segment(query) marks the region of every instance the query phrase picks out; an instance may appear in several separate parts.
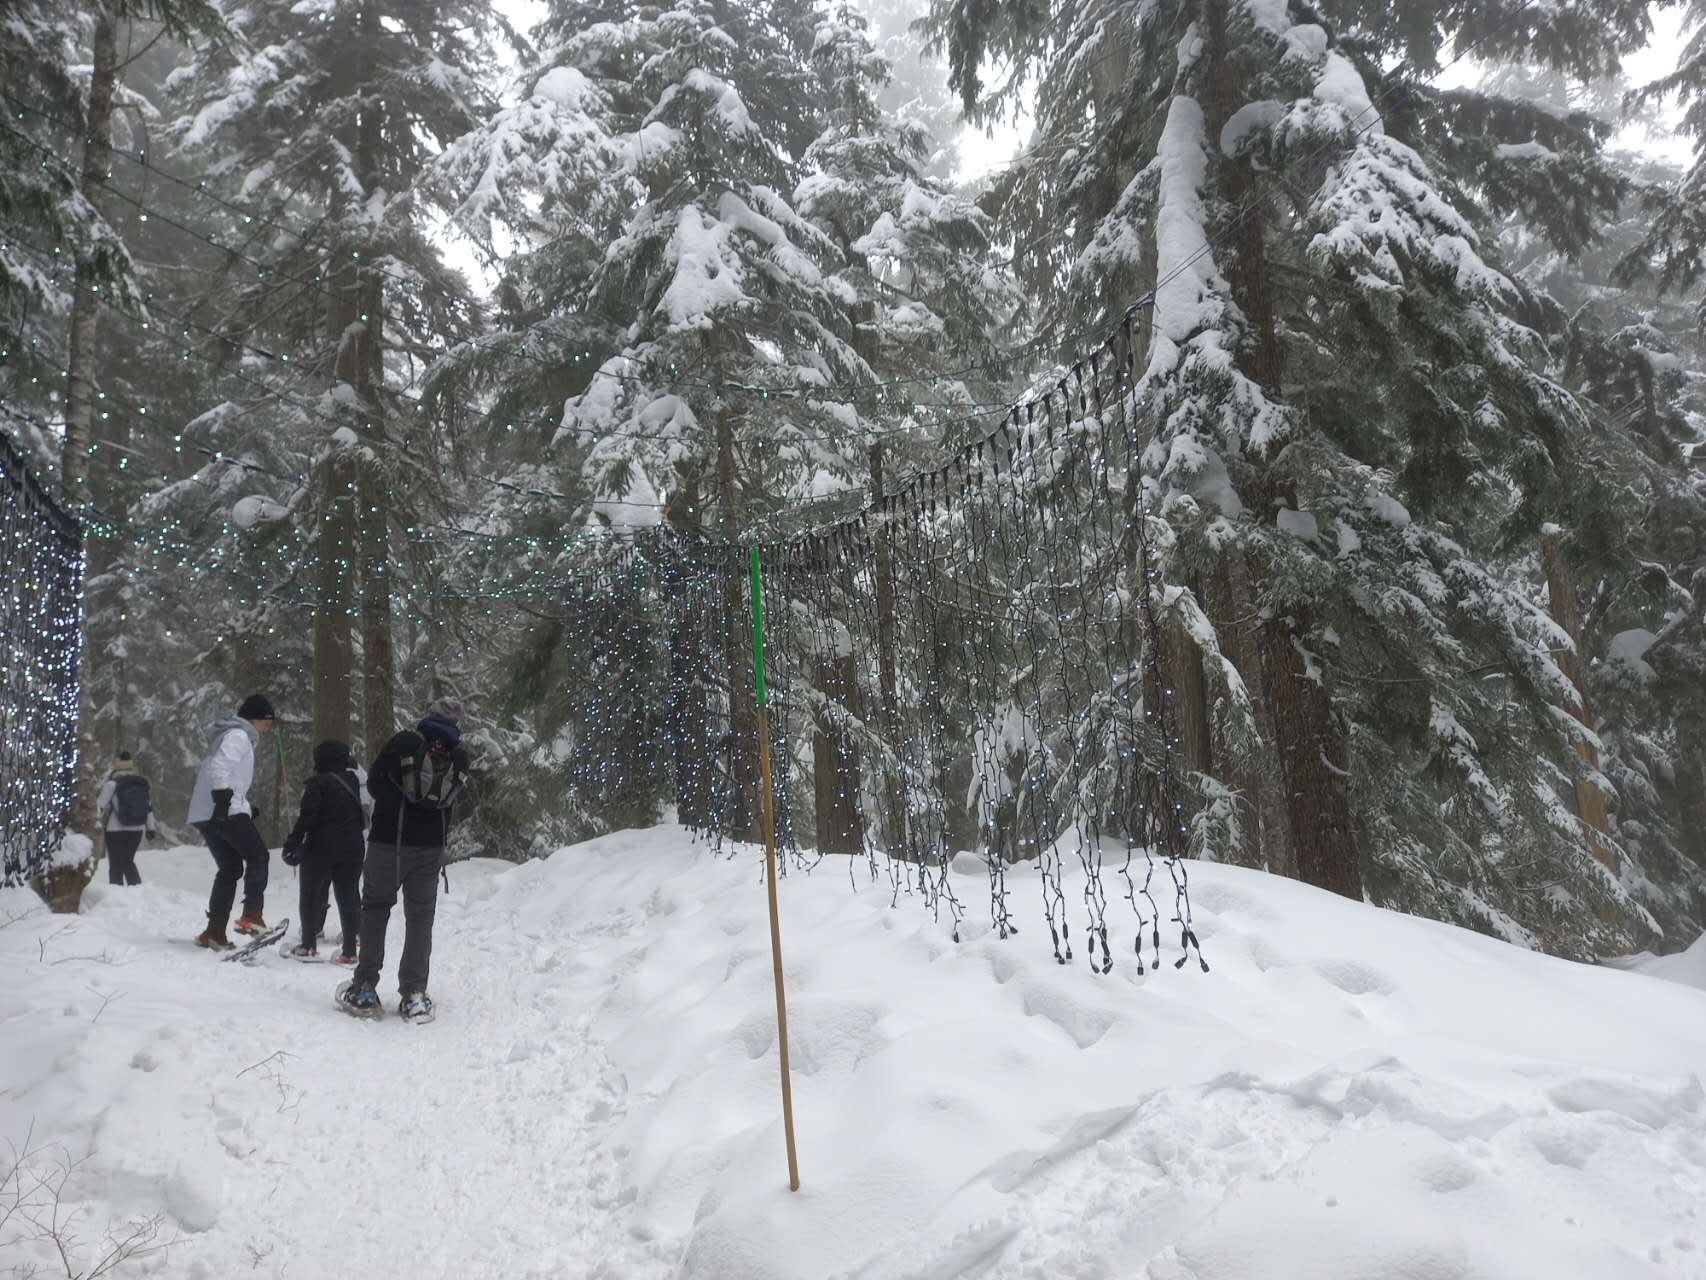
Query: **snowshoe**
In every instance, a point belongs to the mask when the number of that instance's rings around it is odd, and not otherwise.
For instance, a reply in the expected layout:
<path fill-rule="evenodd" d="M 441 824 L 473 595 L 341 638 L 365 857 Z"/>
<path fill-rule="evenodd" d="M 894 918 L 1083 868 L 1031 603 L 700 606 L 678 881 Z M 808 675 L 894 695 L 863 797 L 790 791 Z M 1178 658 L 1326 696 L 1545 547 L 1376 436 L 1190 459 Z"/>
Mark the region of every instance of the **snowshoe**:
<path fill-rule="evenodd" d="M 266 932 L 268 928 L 260 913 L 251 913 L 245 912 L 237 921 L 234 926 L 234 930 L 240 934 L 252 936 Z"/>
<path fill-rule="evenodd" d="M 227 961 L 251 962 L 264 949 L 280 941 L 289 927 L 289 920 L 287 918 L 278 924 L 255 936 L 246 944 L 223 957 Z"/>
<path fill-rule="evenodd" d="M 355 988 L 353 981 L 341 983 L 336 989 L 334 1000 L 337 1007 L 351 1016 L 373 1020 L 381 1018 L 383 1014 L 383 1006 L 377 994 L 372 988 Z"/>
<path fill-rule="evenodd" d="M 226 935 L 223 929 L 216 931 L 211 925 L 195 938 L 195 944 L 200 947 L 212 950 L 230 950 L 235 946 Z"/>
<path fill-rule="evenodd" d="M 424 992 L 415 992 L 403 997 L 399 1005 L 399 1014 L 404 1021 L 414 1023 L 428 1023 L 435 1019 L 435 1008 L 432 999 Z"/>
<path fill-rule="evenodd" d="M 357 963 L 359 957 L 355 954 L 337 954 L 332 959 L 332 963 L 339 966 L 346 967 L 354 967 Z"/>
<path fill-rule="evenodd" d="M 316 948 L 305 946 L 299 944 L 288 948 L 283 952 L 286 957 L 306 963 L 318 963 L 322 957 Z"/>

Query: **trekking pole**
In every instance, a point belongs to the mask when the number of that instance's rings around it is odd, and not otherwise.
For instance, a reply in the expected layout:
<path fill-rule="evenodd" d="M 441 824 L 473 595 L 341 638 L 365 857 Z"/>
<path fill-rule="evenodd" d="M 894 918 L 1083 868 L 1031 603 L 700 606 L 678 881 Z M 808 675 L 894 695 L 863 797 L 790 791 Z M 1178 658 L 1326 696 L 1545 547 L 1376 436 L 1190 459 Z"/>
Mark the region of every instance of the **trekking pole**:
<path fill-rule="evenodd" d="M 775 824 L 763 642 L 763 612 L 759 549 L 753 546 L 749 551 L 750 560 L 761 794 L 762 826 L 766 851 L 766 877 L 778 1023 L 782 1101 L 790 1190 L 797 1191 L 800 1185 L 794 1133 L 786 1010 L 779 922 L 777 879 L 778 869 L 775 845 Z"/>

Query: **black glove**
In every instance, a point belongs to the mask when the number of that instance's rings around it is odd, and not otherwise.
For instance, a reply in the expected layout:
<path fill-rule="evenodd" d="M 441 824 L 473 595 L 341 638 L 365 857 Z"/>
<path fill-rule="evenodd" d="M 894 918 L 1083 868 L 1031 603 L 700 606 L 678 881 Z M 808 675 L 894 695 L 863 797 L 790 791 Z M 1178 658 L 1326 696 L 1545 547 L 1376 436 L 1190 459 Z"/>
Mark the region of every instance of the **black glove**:
<path fill-rule="evenodd" d="M 234 795 L 233 789 L 228 788 L 211 791 L 212 809 L 211 820 L 217 822 L 227 821 L 230 816 L 229 808 Z"/>
<path fill-rule="evenodd" d="M 299 865 L 302 859 L 302 852 L 301 847 L 287 844 L 281 849 L 281 860 L 286 866 L 295 867 Z"/>

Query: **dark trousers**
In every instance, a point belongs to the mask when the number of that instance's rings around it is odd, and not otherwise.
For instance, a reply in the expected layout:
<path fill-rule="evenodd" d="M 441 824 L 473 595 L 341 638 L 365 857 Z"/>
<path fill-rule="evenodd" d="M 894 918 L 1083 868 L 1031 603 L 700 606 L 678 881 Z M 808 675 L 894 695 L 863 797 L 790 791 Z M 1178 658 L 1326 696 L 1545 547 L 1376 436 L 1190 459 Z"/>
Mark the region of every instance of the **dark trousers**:
<path fill-rule="evenodd" d="M 110 884 L 138 885 L 142 882 L 134 859 L 145 832 L 125 830 L 108 830 L 105 834 L 105 847 Z"/>
<path fill-rule="evenodd" d="M 269 870 L 269 851 L 250 815 L 242 814 L 228 819 L 194 824 L 203 835 L 217 867 L 208 907 L 209 923 L 222 930 L 229 920 L 239 880 L 243 882 L 243 913 L 259 915 L 262 911 Z"/>
<path fill-rule="evenodd" d="M 335 894 L 343 931 L 342 954 L 355 954 L 361 925 L 360 890 L 362 867 L 360 862 L 328 862 L 310 859 L 303 862 L 299 871 L 299 918 L 302 928 L 302 946 L 314 948 L 324 926 L 330 894 Z"/>
<path fill-rule="evenodd" d="M 400 890 L 403 897 L 405 924 L 404 944 L 399 967 L 399 990 L 404 996 L 427 990 L 439 873 L 443 864 L 444 848 L 369 843 L 363 868 L 361 933 L 358 964 L 352 982 L 355 987 L 376 988 L 383 969 L 387 926 Z"/>

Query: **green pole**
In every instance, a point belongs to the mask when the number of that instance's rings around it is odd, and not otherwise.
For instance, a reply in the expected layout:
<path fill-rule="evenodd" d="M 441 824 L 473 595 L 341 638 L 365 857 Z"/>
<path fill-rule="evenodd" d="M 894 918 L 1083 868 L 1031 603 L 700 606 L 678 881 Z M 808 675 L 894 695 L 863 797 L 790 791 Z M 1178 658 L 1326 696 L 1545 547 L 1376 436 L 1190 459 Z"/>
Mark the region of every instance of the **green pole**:
<path fill-rule="evenodd" d="M 753 621 L 756 688 L 759 707 L 767 707 L 767 698 L 763 638 L 763 608 L 759 550 L 755 545 L 749 551 Z"/>

